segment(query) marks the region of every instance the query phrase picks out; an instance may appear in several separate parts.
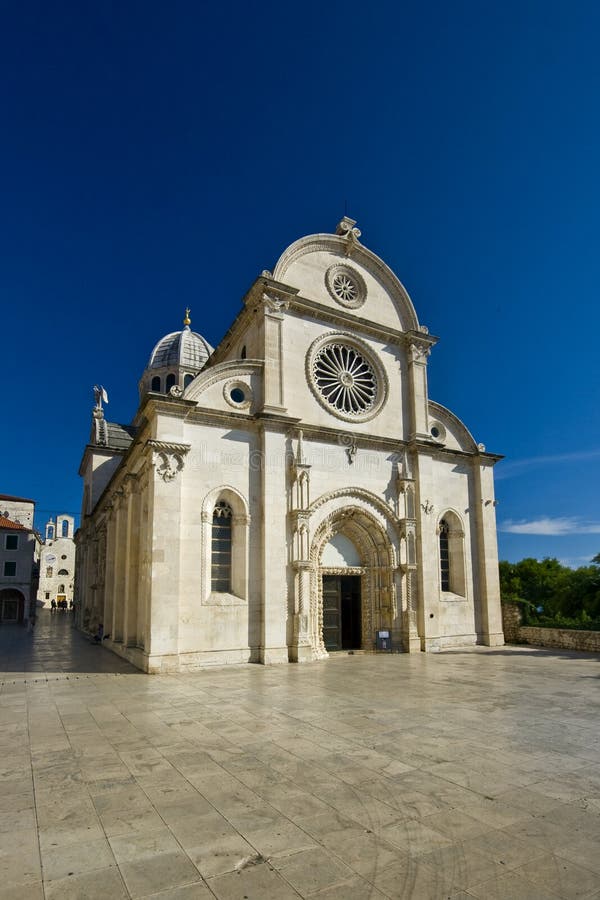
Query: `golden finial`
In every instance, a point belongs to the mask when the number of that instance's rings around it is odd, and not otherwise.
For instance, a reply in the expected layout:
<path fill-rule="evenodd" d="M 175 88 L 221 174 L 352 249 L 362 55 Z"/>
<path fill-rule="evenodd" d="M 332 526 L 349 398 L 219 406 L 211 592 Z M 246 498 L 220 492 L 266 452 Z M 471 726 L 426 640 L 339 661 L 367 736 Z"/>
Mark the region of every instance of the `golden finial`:
<path fill-rule="evenodd" d="M 185 317 L 183 321 L 184 326 L 189 326 L 191 323 L 191 319 L 189 318 L 190 314 L 190 308 L 186 308 L 185 313 Z"/>

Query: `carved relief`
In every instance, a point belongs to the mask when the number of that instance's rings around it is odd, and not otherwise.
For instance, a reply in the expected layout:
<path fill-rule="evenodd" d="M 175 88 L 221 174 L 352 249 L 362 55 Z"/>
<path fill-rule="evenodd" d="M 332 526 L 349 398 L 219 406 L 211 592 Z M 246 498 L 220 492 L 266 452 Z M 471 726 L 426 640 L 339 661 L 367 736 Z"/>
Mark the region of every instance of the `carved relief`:
<path fill-rule="evenodd" d="M 152 464 L 155 468 L 158 475 L 163 481 L 168 482 L 174 480 L 179 472 L 183 469 L 185 457 L 191 447 L 188 445 L 152 440 L 148 440 L 147 445 L 152 449 Z"/>

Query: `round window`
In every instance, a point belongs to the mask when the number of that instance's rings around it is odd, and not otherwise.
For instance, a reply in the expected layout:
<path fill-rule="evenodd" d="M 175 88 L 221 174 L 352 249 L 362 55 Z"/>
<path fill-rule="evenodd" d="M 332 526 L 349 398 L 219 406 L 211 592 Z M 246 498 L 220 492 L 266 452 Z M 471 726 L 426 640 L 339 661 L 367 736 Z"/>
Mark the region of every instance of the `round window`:
<path fill-rule="evenodd" d="M 310 386 L 321 405 L 341 418 L 348 420 L 361 421 L 369 419 L 376 414 L 385 399 L 387 383 L 383 369 L 367 347 L 355 339 L 344 335 L 331 335 L 317 340 L 312 346 L 307 359 L 307 375 Z"/>
<path fill-rule="evenodd" d="M 366 285 L 361 275 L 348 265 L 334 265 L 327 270 L 325 279 L 328 290 L 331 295 L 339 304 L 348 308 L 358 308 L 364 303 L 366 296 Z"/>
<path fill-rule="evenodd" d="M 251 387 L 240 379 L 233 379 L 225 383 L 223 387 L 223 395 L 228 405 L 237 410 L 246 410 L 250 408 L 253 398 Z"/>
<path fill-rule="evenodd" d="M 430 434 L 433 439 L 438 442 L 443 443 L 446 439 L 446 429 L 439 421 L 435 421 L 430 423 Z"/>

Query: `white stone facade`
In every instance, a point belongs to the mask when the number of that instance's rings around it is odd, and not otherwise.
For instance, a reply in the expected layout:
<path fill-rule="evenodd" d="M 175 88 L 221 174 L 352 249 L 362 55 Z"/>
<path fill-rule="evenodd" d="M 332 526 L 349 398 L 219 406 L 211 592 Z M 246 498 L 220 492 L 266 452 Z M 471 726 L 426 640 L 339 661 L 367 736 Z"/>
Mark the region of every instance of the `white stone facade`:
<path fill-rule="evenodd" d="M 74 539 L 74 517 L 65 514 L 57 515 L 56 522 L 51 518 L 45 528 L 45 538 L 41 549 L 38 600 L 38 605 L 47 608 L 51 607 L 52 599 L 58 604 L 65 600 L 68 606 L 73 602 L 74 591 L 75 559 L 76 550 Z"/>
<path fill-rule="evenodd" d="M 38 569 L 40 549 L 40 540 L 33 527 L 35 504 L 33 500 L 2 494 L 0 498 L 0 623 L 24 623 L 35 613 L 35 601 L 38 579 Z"/>
<path fill-rule="evenodd" d="M 167 392 L 146 392 L 125 440 L 124 427 L 106 422 L 99 407 L 80 471 L 84 479 L 84 506 L 78 544 L 76 596 L 83 626 L 92 630 L 102 621 L 109 646 L 147 672 L 182 671 L 213 664 L 248 662 L 283 663 L 323 658 L 335 650 L 372 650 L 381 631 L 396 650 L 431 651 L 458 645 L 503 643 L 498 576 L 493 467 L 499 457 L 486 451 L 451 412 L 428 399 L 427 360 L 436 341 L 420 323 L 408 294 L 393 272 L 361 242 L 354 221 L 343 219 L 335 234 L 312 235 L 290 245 L 271 272 L 256 279 L 227 335 L 183 391 L 179 382 Z M 148 369 L 140 385 L 152 383 Z"/>

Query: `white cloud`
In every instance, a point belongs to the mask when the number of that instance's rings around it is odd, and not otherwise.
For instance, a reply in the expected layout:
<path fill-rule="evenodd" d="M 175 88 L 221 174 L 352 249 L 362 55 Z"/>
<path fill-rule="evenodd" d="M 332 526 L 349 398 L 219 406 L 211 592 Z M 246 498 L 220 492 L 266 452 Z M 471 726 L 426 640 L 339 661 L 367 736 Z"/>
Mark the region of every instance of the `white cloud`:
<path fill-rule="evenodd" d="M 556 536 L 560 536 L 576 534 L 585 534 L 600 533 L 600 523 L 587 522 L 575 517 L 544 517 L 534 520 L 525 520 L 516 522 L 511 520 L 499 523 L 498 530 L 502 532 L 521 534 Z"/>
<path fill-rule="evenodd" d="M 498 464 L 495 470 L 495 478 L 497 481 L 520 475 L 532 469 L 547 465 L 555 465 L 565 463 L 584 462 L 594 460 L 600 458 L 600 448 L 591 450 L 574 451 L 569 453 L 532 457 L 521 459 L 509 459 Z"/>
<path fill-rule="evenodd" d="M 559 561 L 563 566 L 574 569 L 577 568 L 590 565 L 592 560 L 592 556 L 581 556 L 579 557 L 560 558 Z"/>

